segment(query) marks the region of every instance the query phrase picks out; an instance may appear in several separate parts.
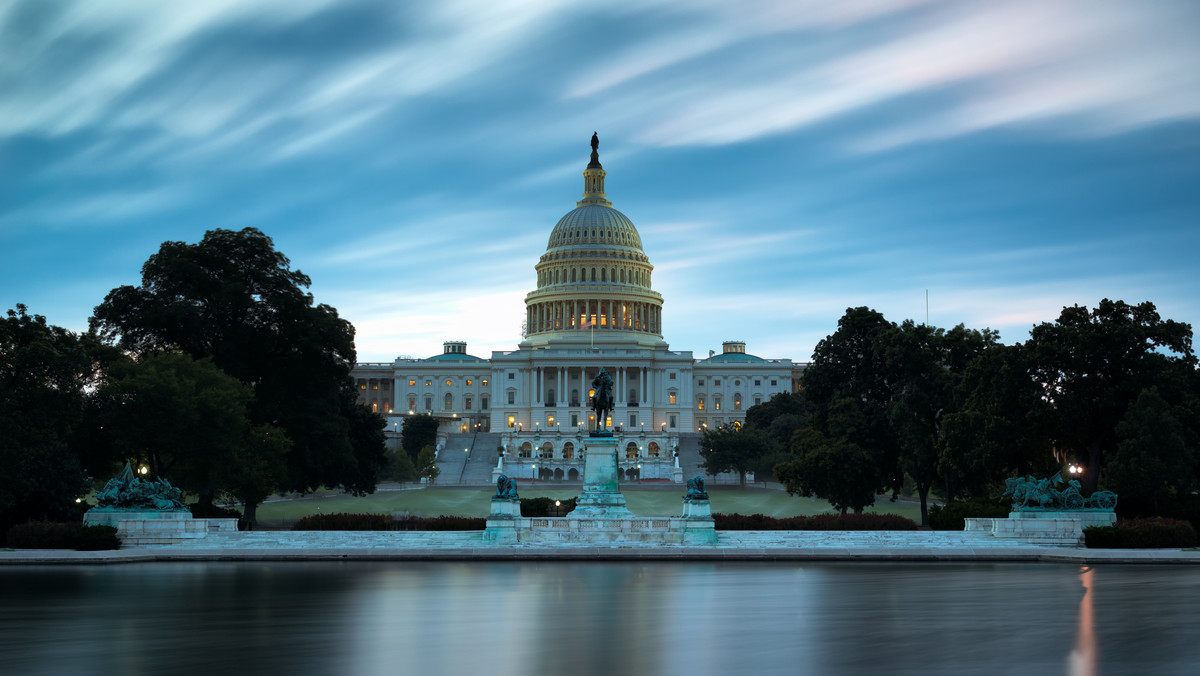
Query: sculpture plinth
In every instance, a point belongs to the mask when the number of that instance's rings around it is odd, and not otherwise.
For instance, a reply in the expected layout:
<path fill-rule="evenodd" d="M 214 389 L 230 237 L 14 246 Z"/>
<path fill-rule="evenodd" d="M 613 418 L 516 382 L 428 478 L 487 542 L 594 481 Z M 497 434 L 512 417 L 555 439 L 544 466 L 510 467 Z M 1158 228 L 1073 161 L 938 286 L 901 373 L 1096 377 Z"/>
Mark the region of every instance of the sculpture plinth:
<path fill-rule="evenodd" d="M 576 509 L 569 513 L 567 517 L 632 517 L 631 513 L 626 506 L 626 500 L 619 487 L 619 472 L 617 458 L 617 440 L 609 434 L 590 436 L 587 444 L 584 465 L 583 491 L 577 498 Z"/>

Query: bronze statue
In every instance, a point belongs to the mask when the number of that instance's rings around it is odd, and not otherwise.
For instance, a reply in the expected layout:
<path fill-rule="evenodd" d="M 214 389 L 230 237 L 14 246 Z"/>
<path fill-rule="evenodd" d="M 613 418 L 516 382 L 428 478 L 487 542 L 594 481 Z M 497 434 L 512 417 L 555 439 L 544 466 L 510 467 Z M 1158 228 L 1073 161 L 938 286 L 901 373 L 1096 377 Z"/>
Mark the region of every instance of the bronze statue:
<path fill-rule="evenodd" d="M 594 392 L 592 408 L 596 416 L 596 432 L 606 432 L 605 422 L 609 414 L 613 411 L 615 402 L 612 377 L 602 368 L 599 373 L 593 380 L 591 385 Z"/>
<path fill-rule="evenodd" d="M 593 153 L 598 152 L 598 144 L 599 146 L 598 136 L 596 132 L 594 132 L 590 142 Z"/>
<path fill-rule="evenodd" d="M 699 475 L 688 480 L 687 485 L 687 492 L 684 497 L 685 500 L 709 500 L 709 495 L 706 490 L 704 478 Z"/>
<path fill-rule="evenodd" d="M 516 501 L 519 500 L 515 480 L 505 475 L 501 475 L 497 480 L 497 491 L 493 499 L 504 499 Z"/>

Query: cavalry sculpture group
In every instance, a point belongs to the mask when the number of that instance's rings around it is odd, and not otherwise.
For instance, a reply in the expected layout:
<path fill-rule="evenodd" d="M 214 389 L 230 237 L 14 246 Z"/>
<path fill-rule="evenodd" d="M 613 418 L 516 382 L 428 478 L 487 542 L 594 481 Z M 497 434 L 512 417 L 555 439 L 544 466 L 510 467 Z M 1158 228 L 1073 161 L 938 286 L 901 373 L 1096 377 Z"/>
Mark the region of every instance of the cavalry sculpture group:
<path fill-rule="evenodd" d="M 1002 495 L 1013 498 L 1013 511 L 1044 510 L 1113 510 L 1117 503 L 1117 495 L 1110 491 L 1099 491 L 1086 498 L 1080 494 L 1081 483 L 1074 479 L 1067 481 L 1065 488 L 1059 489 L 1056 484 L 1062 483 L 1061 473 L 1057 473 L 1048 479 L 1035 479 L 1031 476 L 1006 479 L 1007 491 Z"/>

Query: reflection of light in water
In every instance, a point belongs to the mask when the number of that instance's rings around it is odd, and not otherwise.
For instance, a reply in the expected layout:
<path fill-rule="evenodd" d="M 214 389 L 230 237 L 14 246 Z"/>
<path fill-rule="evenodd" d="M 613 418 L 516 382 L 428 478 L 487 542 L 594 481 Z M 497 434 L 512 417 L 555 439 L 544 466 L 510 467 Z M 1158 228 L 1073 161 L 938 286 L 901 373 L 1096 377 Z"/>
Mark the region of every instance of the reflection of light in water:
<path fill-rule="evenodd" d="M 1092 588 L 1092 577 L 1095 569 L 1084 566 L 1080 578 L 1085 592 L 1080 603 L 1078 630 L 1075 646 L 1069 657 L 1070 671 L 1071 676 L 1095 676 L 1097 672 L 1096 667 L 1096 641 L 1093 617 Z"/>

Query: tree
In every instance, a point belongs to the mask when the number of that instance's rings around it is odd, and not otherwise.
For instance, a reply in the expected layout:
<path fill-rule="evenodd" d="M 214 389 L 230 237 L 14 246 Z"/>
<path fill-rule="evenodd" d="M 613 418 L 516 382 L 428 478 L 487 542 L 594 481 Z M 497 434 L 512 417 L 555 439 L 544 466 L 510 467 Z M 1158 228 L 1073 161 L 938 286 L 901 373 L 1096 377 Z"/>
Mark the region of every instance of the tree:
<path fill-rule="evenodd" d="M 1158 514 L 1165 503 L 1191 493 L 1196 484 L 1197 457 L 1195 448 L 1189 447 L 1184 427 L 1177 418 L 1170 404 L 1160 395 L 1157 386 L 1141 392 L 1117 427 L 1120 440 L 1115 453 L 1108 463 L 1105 474 L 1108 488 L 1118 493 L 1123 502 L 1132 503 L 1151 514 Z"/>
<path fill-rule="evenodd" d="M 422 478 L 428 479 L 431 484 L 440 474 L 440 469 L 436 463 L 436 449 L 431 445 L 427 445 L 420 450 L 415 464 L 418 475 Z"/>
<path fill-rule="evenodd" d="M 948 331 L 905 320 L 902 324 L 878 336 L 877 350 L 882 352 L 892 390 L 890 400 L 881 403 L 887 414 L 889 427 L 894 439 L 901 471 L 914 481 L 920 501 L 922 525 L 927 523 L 929 491 L 939 480 L 939 454 L 943 444 L 942 427 L 944 416 L 953 412 L 955 405 L 954 391 L 963 371 L 986 349 L 995 344 L 995 332 L 968 330 L 961 324 Z"/>
<path fill-rule="evenodd" d="M 420 452 L 425 446 L 435 447 L 437 439 L 437 433 L 439 425 L 438 421 L 429 414 L 419 414 L 406 417 L 402 424 L 401 431 L 402 435 L 401 439 L 403 449 L 409 454 L 411 459 L 416 463 Z"/>
<path fill-rule="evenodd" d="M 68 445 L 85 417 L 85 388 L 93 382 L 100 352 L 95 341 L 47 323 L 44 316 L 29 315 L 26 306 L 19 304 L 0 323 L 0 501 L 0 533 L 13 524 L 35 519 L 59 520 L 78 518 L 82 510 L 75 500 L 85 494 L 90 482 Z"/>
<path fill-rule="evenodd" d="M 760 431 L 745 427 L 738 429 L 728 425 L 723 425 L 713 429 L 705 429 L 700 441 L 700 454 L 704 459 L 703 466 L 707 474 L 714 475 L 728 471 L 739 473 L 740 485 L 745 486 L 746 473 L 753 470 L 760 458 L 769 451 L 769 445 L 766 435 Z"/>
<path fill-rule="evenodd" d="M 416 467 L 413 460 L 403 448 L 388 452 L 389 460 L 384 475 L 388 480 L 401 483 L 413 481 L 419 478 Z"/>
<path fill-rule="evenodd" d="M 288 258 L 275 250 L 269 237 L 254 228 L 239 231 L 211 230 L 199 243 L 165 242 L 142 268 L 142 285 L 116 287 L 95 310 L 90 324 L 101 336 L 135 356 L 178 350 L 198 359 L 209 357 L 219 369 L 254 388 L 250 412 L 252 423 L 280 426 L 291 442 L 281 488 L 306 493 L 324 485 L 337 485 L 357 495 L 371 492 L 386 461 L 381 434 L 383 419 L 359 412 L 350 370 L 354 360 L 353 327 L 328 305 L 314 304 L 307 275 L 290 268 Z"/>
<path fill-rule="evenodd" d="M 850 439 L 856 438 L 868 422 L 854 400 L 844 397 L 833 406 L 829 416 L 833 431 L 827 435 L 811 427 L 797 429 L 790 442 L 793 459 L 776 466 L 774 472 L 790 494 L 826 499 L 844 515 L 849 508 L 860 514 L 865 507 L 873 504 L 882 479 L 877 457 Z"/>
<path fill-rule="evenodd" d="M 160 353 L 112 365 L 105 382 L 97 391 L 104 433 L 123 457 L 148 466 L 153 476 L 166 477 L 185 491 L 198 495 L 202 504 L 211 504 L 217 493 L 233 497 L 244 503 L 246 520 L 254 524 L 257 505 L 280 486 L 284 478 L 284 459 L 292 444 L 281 429 L 270 425 L 252 425 L 248 409 L 253 400 L 253 388 L 222 372 L 208 359 L 195 360 L 186 354 Z"/>
<path fill-rule="evenodd" d="M 946 487 L 946 497 L 951 500 L 961 496 L 993 497 L 1006 477 L 1031 474 L 1048 476 L 1055 471 L 1047 436 L 1039 424 L 1045 418 L 1039 412 L 1046 404 L 1040 387 L 1032 377 L 1028 350 L 1021 344 L 992 346 L 978 356 L 965 370 L 955 386 L 955 408 L 943 417 L 938 467 Z"/>
<path fill-rule="evenodd" d="M 1040 384 L 1046 403 L 1043 424 L 1058 448 L 1076 457 L 1086 467 L 1083 482 L 1087 490 L 1094 490 L 1106 462 L 1116 452 L 1120 439 L 1116 428 L 1141 391 L 1150 387 L 1177 362 L 1195 368 L 1190 325 L 1161 318 L 1153 304 L 1148 301 L 1132 307 L 1124 302 L 1105 299 L 1094 310 L 1079 306 L 1065 307 L 1057 321 L 1034 326 L 1026 346 L 1031 355 L 1033 380 Z"/>

